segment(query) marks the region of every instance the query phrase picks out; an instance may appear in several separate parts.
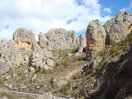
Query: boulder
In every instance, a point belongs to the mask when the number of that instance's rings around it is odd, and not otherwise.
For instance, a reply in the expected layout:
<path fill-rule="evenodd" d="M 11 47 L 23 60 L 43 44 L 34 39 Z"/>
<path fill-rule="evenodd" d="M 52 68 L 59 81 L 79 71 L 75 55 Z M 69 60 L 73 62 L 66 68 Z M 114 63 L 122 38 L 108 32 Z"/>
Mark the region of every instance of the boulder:
<path fill-rule="evenodd" d="M 58 49 L 62 50 L 67 49 L 72 49 L 78 47 L 79 43 L 79 38 L 77 37 L 75 32 L 73 31 L 66 31 L 65 29 L 61 29 L 61 28 L 59 29 L 52 29 L 48 31 L 49 32 L 45 34 L 41 33 L 39 35 L 39 43 L 41 47 L 44 47 L 50 50 L 54 50 Z"/>
<path fill-rule="evenodd" d="M 33 52 L 31 56 L 29 58 L 29 66 L 35 68 L 37 70 L 38 70 L 47 69 L 45 70 L 52 69 L 54 67 L 54 63 L 53 60 L 49 59 L 48 57 L 42 56 L 43 54 L 42 55 L 35 51 L 36 52 Z"/>
<path fill-rule="evenodd" d="M 86 38 L 82 33 L 79 38 L 80 42 L 78 53 L 82 53 L 86 47 Z"/>
<path fill-rule="evenodd" d="M 95 54 L 104 50 L 105 46 L 106 33 L 104 28 L 103 27 L 100 23 L 99 20 L 94 20 L 90 22 L 87 28 L 86 35 L 86 41 L 87 45 L 86 52 L 87 59 L 91 58 L 92 54 Z"/>
<path fill-rule="evenodd" d="M 132 13 L 128 12 L 122 12 L 118 14 L 117 15 L 115 18 L 113 18 L 105 23 L 104 26 L 107 36 L 106 39 L 106 45 L 108 45 L 119 42 L 126 39 L 127 35 L 131 33 L 132 29 Z"/>
<path fill-rule="evenodd" d="M 31 31 L 29 31 L 25 28 L 20 28 L 16 29 L 16 30 L 13 35 L 13 39 L 16 43 L 19 48 L 25 51 L 32 50 L 36 51 L 40 51 L 40 48 L 35 39 L 35 36 L 33 32 Z"/>
<path fill-rule="evenodd" d="M 46 37 L 44 33 L 40 33 L 38 37 L 39 37 L 39 45 L 43 48 L 47 48 L 48 46 L 48 49 L 52 49 L 50 47 L 50 42 Z"/>
<path fill-rule="evenodd" d="M 48 66 L 53 67 L 54 65 L 54 64 L 53 60 L 49 59 L 48 58 L 46 62 Z"/>

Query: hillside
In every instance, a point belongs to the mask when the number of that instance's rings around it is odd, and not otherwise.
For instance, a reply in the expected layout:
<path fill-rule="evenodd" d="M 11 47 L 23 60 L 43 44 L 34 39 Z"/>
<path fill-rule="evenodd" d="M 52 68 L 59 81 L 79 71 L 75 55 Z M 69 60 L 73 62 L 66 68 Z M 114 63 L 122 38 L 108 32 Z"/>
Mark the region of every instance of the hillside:
<path fill-rule="evenodd" d="M 62 28 L 58 29 L 53 29 L 49 30 L 46 34 L 40 33 L 38 37 L 40 41 L 36 41 L 34 33 L 32 31 L 25 28 L 17 28 L 13 35 L 13 39 L 8 41 L 4 40 L 0 41 L 0 98 L 5 99 L 16 99 L 20 98 L 25 99 L 75 99 L 113 99 L 132 99 L 132 13 L 128 12 L 121 12 L 114 18 L 108 21 L 103 25 L 100 24 L 99 20 L 92 20 L 88 25 L 85 37 L 82 33 L 78 38 L 74 31 L 68 31 Z"/>

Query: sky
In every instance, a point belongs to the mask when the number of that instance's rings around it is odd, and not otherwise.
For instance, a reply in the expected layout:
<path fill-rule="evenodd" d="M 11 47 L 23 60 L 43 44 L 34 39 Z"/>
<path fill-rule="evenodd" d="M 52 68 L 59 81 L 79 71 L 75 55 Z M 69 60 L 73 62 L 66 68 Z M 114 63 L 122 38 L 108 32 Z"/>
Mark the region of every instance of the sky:
<path fill-rule="evenodd" d="M 4 39 L 11 40 L 12 38 L 13 33 L 15 32 L 16 28 L 24 27 L 28 29 L 28 30 L 32 30 L 35 34 L 37 40 L 37 37 L 40 32 L 45 33 L 47 33 L 49 29 L 59 28 L 63 28 L 67 30 L 73 30 L 77 33 L 78 37 L 81 33 L 85 34 L 88 24 L 91 20 L 99 19 L 101 23 L 102 24 L 103 24 L 107 21 L 113 17 L 115 17 L 118 12 L 123 11 L 127 11 L 131 12 L 132 10 L 132 0 L 0 0 L 0 40 Z"/>

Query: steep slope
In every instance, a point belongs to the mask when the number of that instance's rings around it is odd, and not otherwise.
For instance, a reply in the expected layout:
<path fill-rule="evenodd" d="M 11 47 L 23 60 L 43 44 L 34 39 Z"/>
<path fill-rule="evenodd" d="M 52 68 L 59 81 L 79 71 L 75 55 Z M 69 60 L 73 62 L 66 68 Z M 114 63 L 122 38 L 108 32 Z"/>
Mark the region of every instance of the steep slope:
<path fill-rule="evenodd" d="M 103 52 L 99 53 L 98 54 L 97 56 L 93 57 L 89 63 L 89 64 L 84 67 L 82 72 L 78 73 L 78 75 L 74 76 L 70 85 L 71 85 L 72 91 L 69 92 L 75 95 L 76 93 L 76 97 L 82 97 L 88 99 L 130 99 L 128 98 L 132 97 L 132 78 L 131 80 L 132 74 L 132 34 L 129 36 L 127 40 L 114 44 L 111 47 L 107 47 Z"/>

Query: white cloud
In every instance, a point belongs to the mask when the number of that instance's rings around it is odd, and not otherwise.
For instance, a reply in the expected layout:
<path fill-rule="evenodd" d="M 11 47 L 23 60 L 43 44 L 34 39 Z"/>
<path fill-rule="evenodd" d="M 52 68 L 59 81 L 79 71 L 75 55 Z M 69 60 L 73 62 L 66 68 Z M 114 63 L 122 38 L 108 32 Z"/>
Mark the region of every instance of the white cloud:
<path fill-rule="evenodd" d="M 127 11 L 131 11 L 132 9 L 132 0 L 130 1 L 130 5 L 127 7 L 122 8 L 120 11 L 125 11 L 123 12 Z"/>
<path fill-rule="evenodd" d="M 112 12 L 110 8 L 104 8 L 104 11 L 108 13 L 111 13 Z"/>
<path fill-rule="evenodd" d="M 78 5 L 76 1 L 77 0 L 12 0 L 0 0 L 0 39 L 4 38 L 8 39 L 12 39 L 12 35 L 16 28 L 21 27 L 26 27 L 26 28 L 31 30 L 37 35 L 41 32 L 46 33 L 49 29 L 54 28 L 64 28 L 68 30 L 74 30 L 77 32 L 79 32 L 85 30 L 89 22 L 90 21 L 94 19 L 98 19 L 103 23 L 107 20 L 111 18 L 111 16 L 109 16 L 101 17 L 101 4 L 97 3 L 100 1 L 98 0 L 80 0 L 82 4 Z M 69 25 L 68 22 L 67 24 L 68 20 L 73 20 L 76 19 L 76 21 L 72 21 Z M 3 28 L 8 25 L 10 27 L 7 29 Z M 107 10 L 107 12 L 110 12 L 108 9 Z"/>

